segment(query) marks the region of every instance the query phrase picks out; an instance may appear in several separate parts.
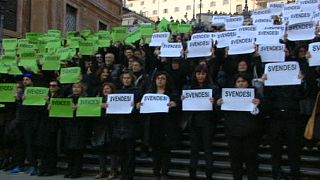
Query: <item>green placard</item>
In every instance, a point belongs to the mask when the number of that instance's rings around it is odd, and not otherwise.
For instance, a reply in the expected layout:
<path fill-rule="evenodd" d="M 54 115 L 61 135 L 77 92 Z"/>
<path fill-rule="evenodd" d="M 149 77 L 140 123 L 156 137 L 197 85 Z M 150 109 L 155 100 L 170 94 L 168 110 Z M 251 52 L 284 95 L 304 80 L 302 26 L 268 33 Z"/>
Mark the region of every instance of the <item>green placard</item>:
<path fill-rule="evenodd" d="M 101 115 L 101 108 L 102 98 L 100 97 L 94 97 L 92 98 L 79 98 L 78 102 L 78 106 L 76 114 L 77 117 L 100 117 Z"/>
<path fill-rule="evenodd" d="M 15 98 L 14 97 L 16 93 L 16 84 L 14 83 L 1 83 L 0 86 L 0 102 L 15 102 Z"/>
<path fill-rule="evenodd" d="M 75 37 L 75 36 L 77 32 L 75 31 L 69 31 L 71 32 L 67 32 L 67 38 Z"/>
<path fill-rule="evenodd" d="M 178 31 L 178 27 L 179 23 L 174 23 L 176 22 L 170 24 L 172 25 L 170 27 L 172 32 L 177 32 Z"/>
<path fill-rule="evenodd" d="M 19 66 L 22 66 L 26 68 L 30 68 L 33 70 L 31 71 L 37 72 L 38 70 L 38 68 L 36 58 L 36 53 L 34 52 L 25 52 L 27 53 L 22 53 L 20 59 Z"/>
<path fill-rule="evenodd" d="M 69 48 L 79 48 L 79 42 L 82 41 L 82 38 L 78 37 L 73 37 L 68 39 L 67 40 L 67 44 Z"/>
<path fill-rule="evenodd" d="M 111 45 L 111 40 L 107 39 L 99 39 L 98 42 L 98 47 L 102 47 L 100 48 L 105 47 L 110 47 Z"/>
<path fill-rule="evenodd" d="M 164 19 L 162 19 L 158 25 L 158 31 L 161 32 L 168 32 L 168 25 L 170 25 L 170 22 L 168 20 Z"/>
<path fill-rule="evenodd" d="M 4 49 L 4 54 L 7 55 L 16 55 L 17 54 L 17 50 L 15 49 Z"/>
<path fill-rule="evenodd" d="M 148 35 L 152 35 L 154 32 L 154 26 L 152 25 L 143 25 L 139 27 L 141 35 L 147 36 Z"/>
<path fill-rule="evenodd" d="M 33 41 L 38 40 L 39 36 L 39 33 L 33 32 L 29 32 L 27 33 L 26 34 L 26 39 L 31 40 Z"/>
<path fill-rule="evenodd" d="M 73 104 L 72 99 L 68 98 L 51 98 L 50 102 L 50 106 L 49 117 L 55 117 L 72 118 L 73 116 Z"/>
<path fill-rule="evenodd" d="M 13 63 L 9 66 L 11 67 L 8 69 L 8 74 L 13 75 L 22 75 L 22 73 L 16 64 L 17 63 Z"/>
<path fill-rule="evenodd" d="M 17 39 L 16 38 L 12 38 L 10 39 L 3 39 L 3 49 L 16 49 L 17 45 Z"/>
<path fill-rule="evenodd" d="M 126 44 L 130 44 L 135 42 L 141 39 L 141 34 L 140 29 L 137 29 L 137 30 L 129 34 L 128 37 L 127 37 L 125 42 Z"/>
<path fill-rule="evenodd" d="M 71 83 L 76 83 L 80 81 L 81 70 L 80 67 L 72 67 L 68 68 L 61 68 L 60 73 L 60 83 L 64 84 Z"/>
<path fill-rule="evenodd" d="M 70 49 L 68 48 L 59 48 L 58 50 L 57 48 L 56 54 L 59 55 L 59 60 L 64 61 L 66 61 L 70 59 L 71 58 L 70 53 Z"/>
<path fill-rule="evenodd" d="M 128 34 L 128 27 L 113 27 L 112 30 L 112 40 L 115 41 L 122 41 L 126 39 Z"/>
<path fill-rule="evenodd" d="M 47 49 L 52 48 L 57 48 L 61 47 L 61 39 L 60 39 L 54 38 L 56 39 L 52 39 L 48 41 L 47 40 L 46 48 L 49 48 Z"/>
<path fill-rule="evenodd" d="M 176 32 L 181 33 L 191 33 L 192 31 L 192 25 L 190 24 L 179 24 L 178 27 L 178 31 Z"/>
<path fill-rule="evenodd" d="M 87 37 L 92 33 L 90 29 L 87 29 L 83 30 L 79 33 L 82 35 L 80 36 Z"/>
<path fill-rule="evenodd" d="M 99 31 L 97 34 L 96 32 L 96 36 L 100 37 L 98 38 L 101 39 L 107 39 L 111 40 L 112 39 L 111 34 L 109 31 L 104 31 L 103 30 Z"/>
<path fill-rule="evenodd" d="M 48 88 L 38 87 L 27 87 L 25 90 L 24 96 L 25 98 L 23 102 L 23 105 L 40 106 L 44 106 L 46 103 L 46 99 L 45 99 L 48 95 L 49 90 Z"/>
<path fill-rule="evenodd" d="M 60 63 L 59 56 L 57 55 L 45 55 L 44 58 L 44 63 L 42 67 L 42 70 L 59 70 L 60 68 Z"/>
<path fill-rule="evenodd" d="M 51 35 L 52 35 L 57 38 L 60 38 L 61 36 L 61 31 L 59 30 L 48 30 L 48 34 Z"/>
<path fill-rule="evenodd" d="M 10 68 L 10 64 L 7 64 L 0 61 L 0 74 L 8 74 L 8 72 Z"/>
<path fill-rule="evenodd" d="M 79 44 L 79 51 L 81 54 L 82 55 L 93 55 L 95 54 L 97 50 L 96 45 L 97 47 L 97 43 L 96 43 L 93 41 L 80 41 Z"/>
<path fill-rule="evenodd" d="M 4 104 L 0 104 L 0 108 L 4 108 L 6 106 Z"/>

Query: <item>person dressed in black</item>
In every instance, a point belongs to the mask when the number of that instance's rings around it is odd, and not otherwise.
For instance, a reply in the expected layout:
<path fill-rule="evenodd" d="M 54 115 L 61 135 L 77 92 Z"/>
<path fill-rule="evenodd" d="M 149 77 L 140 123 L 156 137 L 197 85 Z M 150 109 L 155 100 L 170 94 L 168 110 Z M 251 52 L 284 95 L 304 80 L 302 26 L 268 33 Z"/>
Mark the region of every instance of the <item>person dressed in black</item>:
<path fill-rule="evenodd" d="M 259 111 L 258 107 L 260 103 L 260 99 L 254 98 L 252 101 L 256 108 L 252 112 L 236 111 L 225 111 L 225 131 L 229 148 L 229 152 L 231 161 L 231 167 L 234 180 L 243 180 L 244 170 L 243 163 L 246 167 L 246 173 L 249 180 L 257 180 L 258 176 L 258 172 L 257 153 L 259 142 L 259 134 L 260 124 L 257 115 Z M 235 88 L 248 88 L 251 82 L 249 77 L 245 73 L 236 75 L 234 84 Z M 223 103 L 223 99 L 217 100 L 217 105 L 221 106 Z"/>
<path fill-rule="evenodd" d="M 136 125 L 136 121 L 134 118 L 133 113 L 130 114 L 112 115 L 111 120 L 112 131 L 111 136 L 111 142 L 112 154 L 118 156 L 120 161 L 121 169 L 121 180 L 131 180 L 134 178 L 135 164 L 135 149 L 136 129 L 135 131 Z M 136 98 L 137 87 L 136 89 L 134 85 L 135 77 L 132 73 L 128 72 L 124 72 L 120 77 L 122 87 L 115 93 L 124 93 L 133 94 Z M 108 108 L 109 104 L 106 104 L 106 108 Z"/>
<path fill-rule="evenodd" d="M 213 165 L 212 142 L 214 132 L 216 123 L 216 117 L 214 112 L 210 111 L 190 111 L 188 112 L 184 112 L 185 117 L 189 123 L 191 131 L 190 135 L 191 143 L 191 157 L 190 161 L 191 167 L 189 171 L 190 175 L 190 179 L 195 180 L 196 178 L 196 170 L 198 164 L 199 152 L 202 146 L 205 152 L 206 166 L 206 175 L 207 179 L 212 179 Z M 193 76 L 192 81 L 190 85 L 185 87 L 186 90 L 205 89 L 212 89 L 214 94 L 218 94 L 218 88 L 213 85 L 210 79 L 209 72 L 206 66 L 200 65 L 196 67 Z M 211 103 L 214 103 L 214 99 L 211 97 Z M 183 100 L 186 98 L 182 95 L 181 99 Z"/>
<path fill-rule="evenodd" d="M 62 97 L 62 93 L 59 84 L 60 83 L 56 80 L 52 80 L 49 84 L 49 92 L 48 101 L 47 99 L 48 105 L 47 110 L 43 112 L 45 114 L 41 120 L 40 124 L 38 140 L 40 155 L 40 163 L 38 176 L 51 176 L 55 174 L 56 173 L 57 155 L 57 139 L 59 127 L 59 118 L 57 118 L 49 117 L 50 103 L 49 103 L 51 98 L 60 98 Z"/>
<path fill-rule="evenodd" d="M 169 166 L 170 160 L 170 149 L 175 145 L 176 141 L 175 141 L 177 129 L 177 123 L 171 116 L 174 110 L 179 104 L 179 96 L 177 92 L 173 88 L 172 81 L 168 73 L 163 71 L 160 71 L 155 74 L 151 88 L 149 93 L 164 94 L 170 98 L 170 102 L 168 104 L 169 108 L 169 113 L 153 113 L 149 115 L 150 123 L 150 144 L 152 148 L 153 154 L 153 172 L 157 179 L 165 180 L 168 179 Z M 137 103 L 137 108 L 140 109 L 140 107 L 144 105 L 141 102 Z"/>
<path fill-rule="evenodd" d="M 65 155 L 67 160 L 68 166 L 66 174 L 63 176 L 66 178 L 77 178 L 81 177 L 82 162 L 83 156 L 83 150 L 85 146 L 85 130 L 86 124 L 85 120 L 76 116 L 77 103 L 80 97 L 85 97 L 86 93 L 85 86 L 81 83 L 75 83 L 72 87 L 72 94 L 68 97 L 72 99 L 74 106 L 74 114 L 72 119 L 65 119 L 63 122 L 64 145 L 65 151 Z"/>

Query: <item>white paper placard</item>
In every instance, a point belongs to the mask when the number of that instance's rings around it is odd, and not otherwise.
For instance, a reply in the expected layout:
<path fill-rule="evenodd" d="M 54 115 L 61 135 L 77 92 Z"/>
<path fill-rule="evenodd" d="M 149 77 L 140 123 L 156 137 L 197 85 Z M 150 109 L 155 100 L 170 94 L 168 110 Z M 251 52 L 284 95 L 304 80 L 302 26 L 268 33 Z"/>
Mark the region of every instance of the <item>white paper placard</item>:
<path fill-rule="evenodd" d="M 229 16 L 213 16 L 212 19 L 212 25 L 219 26 L 223 26 L 225 23 L 225 19 L 231 17 Z"/>
<path fill-rule="evenodd" d="M 280 15 L 282 12 L 284 8 L 284 3 L 274 2 L 269 2 L 268 4 L 267 2 L 267 7 L 270 9 L 272 14 L 276 15 Z"/>
<path fill-rule="evenodd" d="M 301 6 L 298 4 L 285 4 L 284 7 L 282 14 L 282 16 L 287 16 L 293 13 L 301 12 Z"/>
<path fill-rule="evenodd" d="M 288 33 L 288 40 L 293 41 L 305 40 L 309 40 L 314 39 L 315 35 L 316 28 L 315 23 L 311 21 L 312 22 L 307 22 L 303 23 L 295 24 L 288 26 L 287 35 Z"/>
<path fill-rule="evenodd" d="M 188 44 L 188 51 L 187 58 L 204 57 L 211 56 L 212 52 L 212 40 L 210 39 L 208 40 L 197 40 L 189 41 Z"/>
<path fill-rule="evenodd" d="M 214 33 L 196 33 L 192 35 L 191 38 L 192 42 L 194 40 L 205 40 L 212 39 L 213 36 L 211 35 Z"/>
<path fill-rule="evenodd" d="M 284 62 L 285 60 L 285 45 L 283 44 L 269 44 L 267 45 L 259 45 L 259 52 L 261 59 L 262 62 Z"/>
<path fill-rule="evenodd" d="M 251 112 L 254 108 L 255 106 L 252 102 L 255 96 L 254 89 L 250 88 L 222 88 L 222 95 L 223 103 L 221 107 L 221 110 L 230 111 L 247 111 Z"/>
<path fill-rule="evenodd" d="M 181 55 L 181 53 L 183 49 L 182 43 L 162 43 L 160 51 L 160 57 L 180 57 Z"/>
<path fill-rule="evenodd" d="M 318 22 L 320 19 L 320 12 L 315 12 L 313 16 L 313 21 Z"/>
<path fill-rule="evenodd" d="M 209 111 L 213 110 L 213 106 L 210 100 L 210 99 L 212 96 L 212 89 L 201 89 L 197 90 L 183 90 L 182 94 L 185 98 L 182 102 L 182 110 L 185 111 Z"/>
<path fill-rule="evenodd" d="M 305 11 L 306 12 L 311 12 L 318 11 L 318 7 L 320 3 L 319 4 L 319 0 L 299 0 L 299 5 L 301 6 L 301 10 Z"/>
<path fill-rule="evenodd" d="M 264 82 L 265 86 L 274 86 L 293 85 L 297 85 L 301 84 L 301 79 L 297 78 L 299 77 L 300 69 L 299 63 L 294 61 L 290 61 L 292 62 L 273 63 L 269 63 L 265 65 L 265 70 L 264 74 L 268 75 L 267 76 L 267 80 Z"/>
<path fill-rule="evenodd" d="M 308 49 L 310 53 L 311 57 L 310 59 L 309 57 L 309 66 L 320 66 L 320 42 L 317 42 L 309 44 L 309 48 Z"/>
<path fill-rule="evenodd" d="M 270 44 L 279 43 L 279 41 L 281 36 L 281 32 L 278 30 L 258 30 L 256 41 L 256 44 Z"/>
<path fill-rule="evenodd" d="M 244 54 L 253 53 L 255 50 L 254 38 L 246 37 L 242 38 L 237 38 L 231 39 L 229 44 L 228 55 Z"/>
<path fill-rule="evenodd" d="M 130 114 L 132 111 L 134 104 L 134 94 L 109 94 L 107 100 L 108 106 L 106 109 L 106 114 Z"/>
<path fill-rule="evenodd" d="M 255 38 L 257 35 L 257 27 L 253 25 L 249 26 L 244 26 L 237 28 L 237 36 L 244 37 L 251 37 Z"/>
<path fill-rule="evenodd" d="M 289 19 L 289 25 L 300 23 L 312 21 L 313 16 L 313 12 L 297 12 L 299 13 L 294 13 L 290 14 Z"/>
<path fill-rule="evenodd" d="M 144 95 L 141 102 L 142 104 L 140 108 L 140 113 L 167 113 L 169 112 L 169 108 L 168 103 L 170 102 L 170 98 L 166 95 L 162 94 L 156 94 L 148 93 Z"/>
<path fill-rule="evenodd" d="M 223 32 L 219 32 L 216 37 L 217 37 L 217 48 L 223 48 L 228 47 L 229 43 L 231 39 L 237 36 L 237 32 L 235 31 L 227 31 Z"/>
<path fill-rule="evenodd" d="M 230 17 L 225 19 L 225 29 L 228 30 L 233 30 L 237 29 L 237 28 L 242 26 L 244 21 L 244 17 L 242 16 L 237 16 L 233 17 Z"/>
<path fill-rule="evenodd" d="M 256 10 L 252 13 L 251 18 L 253 19 L 260 18 L 262 16 L 267 16 L 271 17 L 272 15 L 272 13 L 270 9 L 263 9 L 259 10 Z"/>
<path fill-rule="evenodd" d="M 260 29 L 267 26 L 272 26 L 274 23 L 273 19 L 269 16 L 260 16 L 259 18 L 253 19 L 253 24 L 257 26 Z"/>
<path fill-rule="evenodd" d="M 163 42 L 164 43 L 167 43 L 170 37 L 170 33 L 168 32 L 162 32 L 160 33 L 153 33 L 151 41 L 149 45 L 150 47 L 155 46 L 161 46 Z"/>

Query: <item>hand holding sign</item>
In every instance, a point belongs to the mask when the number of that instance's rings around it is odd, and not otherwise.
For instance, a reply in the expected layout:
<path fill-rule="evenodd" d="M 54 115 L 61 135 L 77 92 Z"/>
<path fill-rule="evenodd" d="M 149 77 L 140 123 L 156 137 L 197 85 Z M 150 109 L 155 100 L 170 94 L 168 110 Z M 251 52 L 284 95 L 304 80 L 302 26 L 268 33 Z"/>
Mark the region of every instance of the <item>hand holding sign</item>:
<path fill-rule="evenodd" d="M 270 63 L 266 64 L 265 68 L 265 72 L 264 74 L 266 75 L 265 86 L 271 86 L 290 85 L 296 85 L 301 84 L 301 79 L 299 79 L 300 67 L 298 62 L 285 62 L 281 63 Z"/>

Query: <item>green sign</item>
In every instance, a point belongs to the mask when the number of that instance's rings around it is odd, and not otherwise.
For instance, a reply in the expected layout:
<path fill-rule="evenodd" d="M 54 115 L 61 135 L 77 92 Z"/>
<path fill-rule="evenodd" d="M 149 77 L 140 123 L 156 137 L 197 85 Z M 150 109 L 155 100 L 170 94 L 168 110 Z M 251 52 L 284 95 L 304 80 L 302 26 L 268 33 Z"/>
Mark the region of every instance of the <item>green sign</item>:
<path fill-rule="evenodd" d="M 45 55 L 44 58 L 44 62 L 42 68 L 42 70 L 59 70 L 60 68 L 60 63 L 59 56 L 57 55 Z"/>
<path fill-rule="evenodd" d="M 48 95 L 49 90 L 48 88 L 38 87 L 27 87 L 25 90 L 24 97 L 26 98 L 23 101 L 23 105 L 43 106 L 46 104 L 46 99 L 45 99 Z"/>
<path fill-rule="evenodd" d="M 158 25 L 158 31 L 161 32 L 168 32 L 168 27 L 170 24 L 170 22 L 168 20 L 164 19 L 162 19 Z"/>
<path fill-rule="evenodd" d="M 152 35 L 154 32 L 154 25 L 149 24 L 147 25 L 142 25 L 139 27 L 141 35 L 147 35 L 145 36 L 149 35 Z"/>
<path fill-rule="evenodd" d="M 177 32 L 178 31 L 178 27 L 179 23 L 171 23 L 171 31 L 173 32 Z"/>
<path fill-rule="evenodd" d="M 79 98 L 78 102 L 78 106 L 76 114 L 77 117 L 100 117 L 101 115 L 101 108 L 102 98 L 100 97 L 95 97 L 93 98 Z"/>
<path fill-rule="evenodd" d="M 192 25 L 190 24 L 179 24 L 178 27 L 178 31 L 176 32 L 181 33 L 191 33 L 192 31 Z"/>
<path fill-rule="evenodd" d="M 82 30 L 80 34 L 82 35 L 80 36 L 87 37 L 92 33 L 90 29 L 84 29 L 86 30 Z"/>
<path fill-rule="evenodd" d="M 1 83 L 0 86 L 0 102 L 15 102 L 15 98 L 14 97 L 16 93 L 16 84 L 14 83 Z"/>
<path fill-rule="evenodd" d="M 4 49 L 4 54 L 7 55 L 16 55 L 17 54 L 17 50 L 15 49 Z"/>
<path fill-rule="evenodd" d="M 17 45 L 17 39 L 13 38 L 11 39 L 3 39 L 3 49 L 16 49 Z"/>
<path fill-rule="evenodd" d="M 125 40 L 128 34 L 128 27 L 113 27 L 112 30 L 112 40 L 115 41 L 121 41 Z"/>
<path fill-rule="evenodd" d="M 69 48 L 79 48 L 79 42 L 82 41 L 82 38 L 78 37 L 72 37 L 68 39 L 67 40 L 67 44 Z"/>
<path fill-rule="evenodd" d="M 61 47 L 61 40 L 56 38 L 57 39 L 54 39 L 47 41 L 46 48 L 49 48 L 47 49 L 52 48 L 57 48 Z"/>
<path fill-rule="evenodd" d="M 22 66 L 26 68 L 31 68 L 32 71 L 36 72 L 38 71 L 38 67 L 36 59 L 36 53 L 34 52 L 25 52 L 27 53 L 22 53 L 20 59 L 19 66 Z"/>
<path fill-rule="evenodd" d="M 93 41 L 80 41 L 79 44 L 80 48 L 79 49 L 79 53 L 80 51 L 81 55 L 94 55 L 96 51 L 97 48 L 96 47 L 97 44 Z"/>
<path fill-rule="evenodd" d="M 0 104 L 0 108 L 4 108 L 6 106 L 4 104 Z"/>
<path fill-rule="evenodd" d="M 61 36 L 61 31 L 59 30 L 48 30 L 48 34 L 53 36 L 57 38 L 60 38 Z"/>
<path fill-rule="evenodd" d="M 80 67 L 72 67 L 68 68 L 61 68 L 60 73 L 60 83 L 64 84 L 71 83 L 76 83 L 80 81 L 81 71 Z"/>
<path fill-rule="evenodd" d="M 70 49 L 68 48 L 59 48 L 58 50 L 57 48 L 56 54 L 59 55 L 59 60 L 64 61 L 66 61 L 70 59 L 71 58 L 70 53 Z"/>
<path fill-rule="evenodd" d="M 50 103 L 49 117 L 55 117 L 72 118 L 73 116 L 73 104 L 72 99 L 68 98 L 51 98 Z"/>

